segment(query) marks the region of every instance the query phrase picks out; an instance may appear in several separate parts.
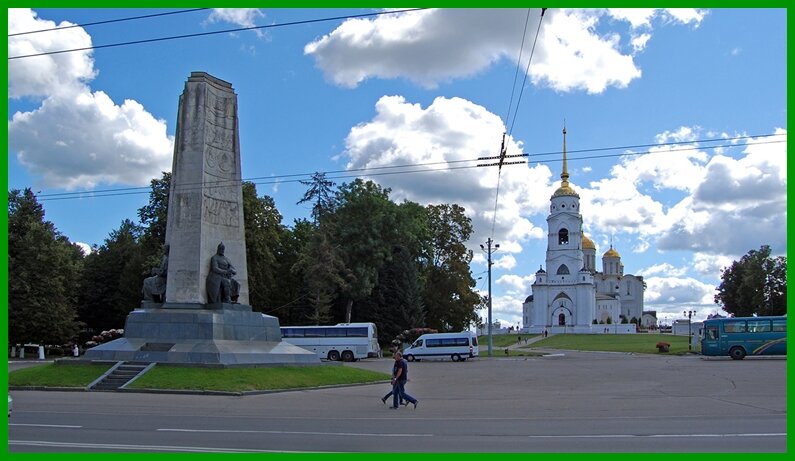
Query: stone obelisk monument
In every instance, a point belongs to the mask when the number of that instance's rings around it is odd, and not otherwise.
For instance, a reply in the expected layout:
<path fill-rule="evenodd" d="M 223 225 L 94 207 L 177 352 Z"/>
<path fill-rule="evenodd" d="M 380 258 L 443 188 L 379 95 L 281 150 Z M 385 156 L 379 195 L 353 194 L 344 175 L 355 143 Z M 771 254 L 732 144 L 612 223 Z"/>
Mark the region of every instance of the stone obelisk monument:
<path fill-rule="evenodd" d="M 240 285 L 238 302 L 245 305 L 249 303 L 244 227 L 239 138 L 238 132 L 237 97 L 230 84 L 202 72 L 193 72 L 187 81 L 179 105 L 167 223 L 166 240 L 170 245 L 168 273 L 164 308 L 199 306 L 208 302 L 205 284 L 210 267 L 208 262 L 220 243 L 224 244 L 227 258 L 233 263 L 237 273 L 234 278 Z"/>
<path fill-rule="evenodd" d="M 314 353 L 281 341 L 278 319 L 253 311 L 249 302 L 237 106 L 237 97 L 231 84 L 203 72 L 193 72 L 187 80 L 179 105 L 167 222 L 166 241 L 168 252 L 163 264 L 164 280 L 144 286 L 145 301 L 127 317 L 124 337 L 88 350 L 84 358 L 94 361 L 132 361 L 208 365 L 320 364 Z M 157 290 L 164 282 L 166 291 L 153 297 L 150 288 Z"/>

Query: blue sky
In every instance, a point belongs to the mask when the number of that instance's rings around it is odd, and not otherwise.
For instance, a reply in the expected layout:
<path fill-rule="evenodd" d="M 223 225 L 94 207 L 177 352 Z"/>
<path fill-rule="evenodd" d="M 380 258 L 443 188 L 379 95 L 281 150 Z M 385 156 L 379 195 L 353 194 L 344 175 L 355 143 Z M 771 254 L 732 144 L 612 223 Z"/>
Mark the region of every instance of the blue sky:
<path fill-rule="evenodd" d="M 500 245 L 493 268 L 494 318 L 516 326 L 536 270 L 545 263 L 548 199 L 560 183 L 563 124 L 567 129 L 570 182 L 580 196 L 585 232 L 597 245 L 597 267 L 611 242 L 621 255 L 626 274 L 644 275 L 647 285 L 645 307 L 669 322 L 695 307 L 698 319 L 719 310 L 712 300 L 722 267 L 767 243 L 776 255 L 786 254 L 786 42 L 786 9 L 568 10 L 524 10 L 434 9 L 347 20 L 337 20 L 8 60 L 8 189 L 29 187 L 39 192 L 49 220 L 72 241 L 97 245 L 148 200 L 145 192 L 54 200 L 45 194 L 143 187 L 170 168 L 178 98 L 191 71 L 205 71 L 232 84 L 238 96 L 243 177 L 258 184 L 258 194 L 273 196 L 286 224 L 309 216 L 309 207 L 296 205 L 305 190 L 292 176 L 324 171 L 339 184 L 359 175 L 391 188 L 393 199 L 430 203 L 458 203 L 466 208 L 474 224 L 472 271 L 483 293 L 487 290 L 485 256 L 478 246 L 491 237 Z M 9 37 L 8 57 L 179 35 L 371 13 L 369 9 L 208 9 L 194 12 Z M 143 9 L 8 9 L 9 34 L 171 11 Z M 528 163 L 497 168 L 475 168 L 477 157 L 498 155 L 503 132 L 509 132 L 508 154 L 528 154 Z M 377 175 L 373 168 L 419 164 L 413 173 Z M 523 80 L 531 50 L 530 73 Z"/>

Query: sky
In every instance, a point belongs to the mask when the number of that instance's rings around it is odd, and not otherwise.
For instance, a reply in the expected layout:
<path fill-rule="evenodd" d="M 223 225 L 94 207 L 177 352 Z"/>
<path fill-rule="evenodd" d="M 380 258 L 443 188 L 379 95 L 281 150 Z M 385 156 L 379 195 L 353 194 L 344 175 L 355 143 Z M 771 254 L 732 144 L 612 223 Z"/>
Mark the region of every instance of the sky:
<path fill-rule="evenodd" d="M 580 194 L 584 232 L 597 244 L 597 269 L 611 244 L 620 254 L 625 273 L 645 277 L 645 307 L 668 324 L 694 308 L 697 320 L 721 311 L 713 300 L 722 270 L 748 252 L 769 244 L 774 255 L 786 255 L 787 177 L 786 9 L 546 9 L 488 9 L 430 9 L 346 18 L 387 11 L 368 9 L 79 9 L 8 9 L 8 189 L 33 188 L 47 215 L 64 236 L 87 247 L 100 244 L 126 219 L 137 221 L 137 210 L 148 202 L 149 182 L 171 169 L 178 99 L 191 72 L 203 71 L 232 84 L 237 95 L 243 179 L 256 183 L 258 194 L 272 196 L 287 226 L 310 215 L 310 205 L 297 205 L 306 188 L 297 181 L 322 171 L 338 185 L 361 176 L 391 189 L 392 200 L 424 204 L 456 203 L 464 207 L 473 224 L 471 271 L 481 294 L 488 294 L 486 254 L 480 248 L 490 239 L 501 246 L 492 255 L 492 318 L 505 326 L 521 324 L 523 300 L 530 294 L 535 272 L 545 264 L 550 196 L 560 185 L 564 126 L 571 186 Z M 499 156 L 504 132 L 510 163 L 498 168 L 478 158 Z M 79 51 L 15 58 L 21 56 L 75 49 Z M 192 38 L 163 39 L 188 34 L 203 34 Z M 105 46 L 147 40 L 138 44 Z"/>

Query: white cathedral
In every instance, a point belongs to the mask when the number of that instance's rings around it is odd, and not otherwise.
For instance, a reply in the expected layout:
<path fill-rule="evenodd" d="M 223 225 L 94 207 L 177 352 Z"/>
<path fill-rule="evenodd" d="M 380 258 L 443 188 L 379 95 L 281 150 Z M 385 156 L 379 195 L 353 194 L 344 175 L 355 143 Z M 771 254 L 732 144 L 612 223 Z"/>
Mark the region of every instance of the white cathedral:
<path fill-rule="evenodd" d="M 636 333 L 634 321 L 640 323 L 642 319 L 645 284 L 641 276 L 625 275 L 620 255 L 612 246 L 602 257 L 602 273 L 596 270 L 596 246 L 582 231 L 583 218 L 580 212 L 579 195 L 568 183 L 566 148 L 566 131 L 564 127 L 563 134 L 563 167 L 561 175 L 561 186 L 552 194 L 548 224 L 548 242 L 546 254 L 546 272 L 542 267 L 537 271 L 531 294 L 523 305 L 524 331 L 528 333 L 540 333 L 546 330 L 551 333 Z"/>

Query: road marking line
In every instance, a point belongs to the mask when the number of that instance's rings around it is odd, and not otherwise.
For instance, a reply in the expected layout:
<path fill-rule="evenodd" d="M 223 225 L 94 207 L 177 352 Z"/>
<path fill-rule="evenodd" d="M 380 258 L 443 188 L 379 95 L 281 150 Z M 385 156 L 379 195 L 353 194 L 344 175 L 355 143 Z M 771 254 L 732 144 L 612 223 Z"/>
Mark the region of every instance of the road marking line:
<path fill-rule="evenodd" d="M 71 448 L 84 448 L 128 450 L 191 452 L 226 453 L 331 453 L 333 452 L 311 451 L 281 450 L 250 449 L 230 448 L 196 447 L 164 446 L 137 445 L 115 444 L 76 443 L 68 442 L 30 441 L 20 440 L 9 440 L 8 445 Z"/>
<path fill-rule="evenodd" d="M 7 425 L 12 426 L 16 426 L 39 427 L 62 428 L 81 428 L 84 426 L 70 425 L 61 425 L 39 424 L 32 424 L 14 423 L 10 423 Z"/>
<path fill-rule="evenodd" d="M 558 438 L 562 439 L 575 438 L 713 438 L 736 437 L 777 437 L 786 436 L 786 433 L 744 433 L 740 434 L 649 434 L 645 435 L 641 434 L 614 434 L 592 435 L 528 435 L 527 438 Z"/>
<path fill-rule="evenodd" d="M 320 435 L 343 436 L 399 437 L 433 437 L 433 434 L 406 434 L 384 433 L 357 433 L 335 432 L 294 431 L 279 431 L 257 430 L 233 430 L 211 429 L 207 430 L 195 429 L 160 428 L 156 431 L 171 432 L 215 433 L 233 433 L 237 434 L 242 433 L 267 434 L 302 435 Z"/>

